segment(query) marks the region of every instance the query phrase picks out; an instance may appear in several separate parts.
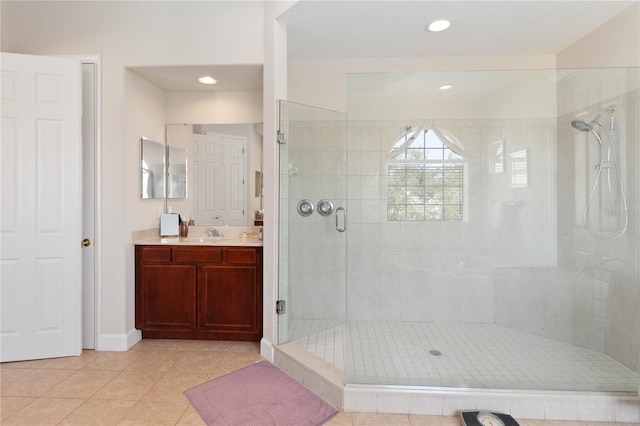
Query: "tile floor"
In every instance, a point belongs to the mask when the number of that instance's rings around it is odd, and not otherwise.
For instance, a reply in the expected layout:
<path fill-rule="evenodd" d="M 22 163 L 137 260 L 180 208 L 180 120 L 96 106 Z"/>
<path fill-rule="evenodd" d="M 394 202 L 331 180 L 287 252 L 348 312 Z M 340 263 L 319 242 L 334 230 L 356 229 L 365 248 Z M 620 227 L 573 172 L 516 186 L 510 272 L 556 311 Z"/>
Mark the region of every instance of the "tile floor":
<path fill-rule="evenodd" d="M 483 388 L 600 391 L 613 391 L 636 392 L 640 375 L 604 354 L 595 351 L 494 324 L 363 321 L 350 321 L 344 325 L 333 320 L 290 320 L 289 332 L 293 342 L 345 372 L 346 381 L 350 383 L 479 387 Z"/>
<path fill-rule="evenodd" d="M 84 351 L 82 356 L 1 364 L 0 423 L 4 425 L 204 425 L 203 421 L 181 392 L 193 386 L 261 360 L 257 343 L 213 341 L 143 340 L 127 352 L 108 352 Z M 450 417 L 342 412 L 327 424 L 331 426 L 354 425 L 416 425 L 451 426 L 460 424 L 458 417 Z M 520 424 L 526 426 L 566 426 L 607 425 L 605 423 L 535 421 L 523 419 Z"/>

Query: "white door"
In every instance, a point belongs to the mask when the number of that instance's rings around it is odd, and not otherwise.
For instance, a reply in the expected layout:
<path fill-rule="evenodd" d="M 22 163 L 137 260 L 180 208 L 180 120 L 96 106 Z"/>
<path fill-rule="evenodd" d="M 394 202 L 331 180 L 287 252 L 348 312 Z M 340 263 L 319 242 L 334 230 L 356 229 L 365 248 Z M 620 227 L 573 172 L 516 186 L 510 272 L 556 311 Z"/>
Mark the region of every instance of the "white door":
<path fill-rule="evenodd" d="M 223 223 L 227 225 L 244 225 L 244 205 L 245 195 L 244 166 L 245 160 L 244 155 L 246 142 L 246 138 L 241 136 L 211 133 L 205 135 L 193 134 L 193 161 L 192 168 L 195 177 L 194 184 L 195 201 L 194 210 L 194 217 L 196 224 L 209 224 L 218 225 Z"/>
<path fill-rule="evenodd" d="M 2 53 L 1 60 L 1 198 L 0 237 L 1 286 L 0 361 L 8 361 L 78 355 L 82 352 L 81 266 L 82 208 L 81 83 L 81 66 L 79 60 Z"/>

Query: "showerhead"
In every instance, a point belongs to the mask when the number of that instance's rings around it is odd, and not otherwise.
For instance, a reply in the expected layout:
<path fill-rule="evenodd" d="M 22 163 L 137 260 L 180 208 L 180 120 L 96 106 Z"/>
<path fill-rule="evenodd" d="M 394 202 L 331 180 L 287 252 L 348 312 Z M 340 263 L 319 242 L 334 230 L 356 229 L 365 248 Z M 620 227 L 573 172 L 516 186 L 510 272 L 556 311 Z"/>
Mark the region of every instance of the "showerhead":
<path fill-rule="evenodd" d="M 581 120 L 573 120 L 571 123 L 572 126 L 579 131 L 588 132 L 592 130 L 596 124 L 601 124 L 599 121 L 603 114 L 610 112 L 615 112 L 615 108 L 613 105 L 601 111 L 589 122 Z"/>
<path fill-rule="evenodd" d="M 580 120 L 573 120 L 571 123 L 572 126 L 579 131 L 588 132 L 592 130 L 595 124 L 593 121 L 588 123 L 584 121 Z"/>

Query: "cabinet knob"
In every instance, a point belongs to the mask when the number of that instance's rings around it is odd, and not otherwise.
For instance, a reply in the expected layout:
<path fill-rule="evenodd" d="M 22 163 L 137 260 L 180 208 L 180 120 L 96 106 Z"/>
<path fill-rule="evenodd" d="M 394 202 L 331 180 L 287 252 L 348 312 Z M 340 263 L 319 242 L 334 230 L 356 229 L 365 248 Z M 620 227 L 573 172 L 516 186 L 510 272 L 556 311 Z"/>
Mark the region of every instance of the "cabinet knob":
<path fill-rule="evenodd" d="M 83 247 L 87 247 L 91 245 L 91 240 L 87 238 L 86 238 L 82 240 L 82 245 Z"/>

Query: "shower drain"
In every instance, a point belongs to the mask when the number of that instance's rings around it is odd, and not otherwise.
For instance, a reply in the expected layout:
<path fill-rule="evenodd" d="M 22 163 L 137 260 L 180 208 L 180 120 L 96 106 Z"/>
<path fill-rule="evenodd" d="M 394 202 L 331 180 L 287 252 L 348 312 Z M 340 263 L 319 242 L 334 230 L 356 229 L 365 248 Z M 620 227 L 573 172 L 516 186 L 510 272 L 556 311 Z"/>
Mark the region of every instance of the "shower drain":
<path fill-rule="evenodd" d="M 443 353 L 438 350 L 433 349 L 428 351 L 429 354 L 435 356 L 441 356 L 442 354 Z"/>

